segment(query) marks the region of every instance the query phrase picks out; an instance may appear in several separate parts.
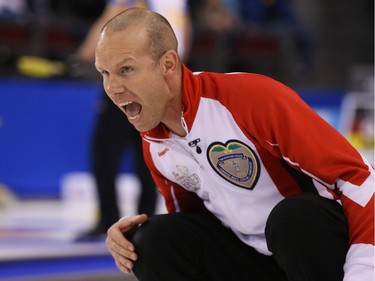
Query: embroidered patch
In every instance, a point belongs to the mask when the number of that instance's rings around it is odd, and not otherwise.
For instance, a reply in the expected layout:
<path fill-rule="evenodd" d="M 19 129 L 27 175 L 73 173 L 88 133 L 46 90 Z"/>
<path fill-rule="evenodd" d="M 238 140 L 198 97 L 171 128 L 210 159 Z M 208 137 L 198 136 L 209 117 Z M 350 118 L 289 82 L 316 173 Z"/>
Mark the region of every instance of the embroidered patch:
<path fill-rule="evenodd" d="M 237 140 L 229 140 L 224 144 L 220 142 L 214 142 L 208 147 L 207 156 L 210 164 L 216 173 L 226 180 L 235 185 L 243 188 L 252 190 L 256 184 L 258 180 L 260 172 L 260 166 L 258 158 L 252 149 L 245 144 Z"/>
<path fill-rule="evenodd" d="M 200 188 L 200 179 L 198 175 L 194 173 L 190 174 L 189 170 L 186 166 L 180 165 L 176 165 L 177 171 L 173 172 L 172 173 L 176 180 L 182 186 L 188 190 L 195 191 L 199 190 Z"/>

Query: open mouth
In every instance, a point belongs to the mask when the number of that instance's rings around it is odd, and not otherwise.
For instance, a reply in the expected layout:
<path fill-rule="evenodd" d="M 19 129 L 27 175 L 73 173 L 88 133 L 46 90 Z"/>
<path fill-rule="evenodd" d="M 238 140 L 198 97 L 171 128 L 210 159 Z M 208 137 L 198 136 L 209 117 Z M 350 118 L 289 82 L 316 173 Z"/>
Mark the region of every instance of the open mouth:
<path fill-rule="evenodd" d="M 124 102 L 126 103 L 121 103 L 117 105 L 123 108 L 129 120 L 134 120 L 138 118 L 141 112 L 142 108 L 142 107 L 139 103 L 135 102 Z"/>

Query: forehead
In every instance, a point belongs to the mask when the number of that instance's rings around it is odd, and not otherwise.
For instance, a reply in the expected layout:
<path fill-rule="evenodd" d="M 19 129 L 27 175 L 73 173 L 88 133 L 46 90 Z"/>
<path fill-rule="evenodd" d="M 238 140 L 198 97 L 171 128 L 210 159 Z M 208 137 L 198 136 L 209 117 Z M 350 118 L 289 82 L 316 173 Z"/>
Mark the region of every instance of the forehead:
<path fill-rule="evenodd" d="M 121 31 L 111 32 L 113 31 L 106 31 L 102 33 L 99 39 L 96 49 L 96 57 L 97 59 L 102 56 L 122 54 L 140 55 L 144 55 L 146 50 L 145 45 L 146 47 L 147 38 L 145 30 L 133 27 L 129 27 Z"/>

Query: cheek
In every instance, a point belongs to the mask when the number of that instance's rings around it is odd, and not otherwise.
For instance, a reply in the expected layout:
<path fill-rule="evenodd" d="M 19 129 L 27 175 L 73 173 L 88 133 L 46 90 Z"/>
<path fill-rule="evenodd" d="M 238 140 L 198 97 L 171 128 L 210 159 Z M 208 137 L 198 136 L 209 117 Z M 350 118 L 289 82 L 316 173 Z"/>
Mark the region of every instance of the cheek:
<path fill-rule="evenodd" d="M 106 94 L 110 97 L 110 94 L 108 84 L 108 78 L 107 80 L 104 76 L 102 79 L 104 80 L 102 82 L 103 88 Z"/>
<path fill-rule="evenodd" d="M 164 93 L 168 90 L 168 88 L 165 82 L 164 76 L 158 71 L 152 70 L 154 71 L 149 71 L 143 75 L 143 79 L 139 80 L 138 86 L 140 90 L 140 94 L 143 98 L 145 103 L 152 108 L 160 108 L 161 105 L 165 103 L 165 98 L 168 96 Z"/>
<path fill-rule="evenodd" d="M 147 86 L 143 85 L 143 92 L 146 103 L 152 106 L 156 106 L 162 103 L 163 103 L 164 97 L 163 91 L 165 91 L 165 90 L 160 83 L 153 83 L 150 80 L 148 84 L 147 82 Z"/>
<path fill-rule="evenodd" d="M 145 100 L 144 108 L 148 110 L 148 112 L 152 114 L 154 116 L 160 114 L 162 109 L 162 105 L 164 102 L 158 95 L 156 92 L 152 91 L 153 92 L 149 92 Z"/>
<path fill-rule="evenodd" d="M 165 109 L 167 102 L 165 93 L 160 89 L 155 88 L 151 95 L 152 95 L 150 98 L 150 105 L 153 109 L 155 112 L 156 110 L 155 114 L 163 114 L 163 111 L 165 111 Z"/>

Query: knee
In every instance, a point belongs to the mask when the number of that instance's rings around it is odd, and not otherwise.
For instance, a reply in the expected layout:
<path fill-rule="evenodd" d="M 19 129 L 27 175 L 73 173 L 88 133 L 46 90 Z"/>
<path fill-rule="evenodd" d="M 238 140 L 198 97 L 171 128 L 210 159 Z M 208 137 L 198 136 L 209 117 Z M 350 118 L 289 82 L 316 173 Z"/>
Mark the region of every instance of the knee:
<path fill-rule="evenodd" d="M 348 247 L 348 230 L 346 220 L 340 204 L 332 200 L 311 193 L 298 195 L 286 198 L 274 207 L 269 216 L 266 226 L 265 234 L 268 248 L 273 254 L 280 267 L 283 269 L 291 280 L 302 280 L 301 278 L 292 276 L 310 275 L 312 280 L 342 280 L 342 268 Z M 322 278 L 321 273 L 325 273 L 326 277 Z M 334 278 L 327 278 L 327 276 L 337 276 Z M 331 263 L 325 263 L 327 259 Z"/>
<path fill-rule="evenodd" d="M 315 194 L 303 194 L 299 195 L 288 197 L 279 202 L 273 209 L 270 214 L 267 221 L 267 226 L 266 230 L 277 227 L 278 228 L 283 228 L 292 226 L 296 223 L 300 223 L 304 221 L 311 221 L 313 215 L 314 217 L 314 208 L 315 200 L 310 200 L 316 196 Z"/>
<path fill-rule="evenodd" d="M 305 193 L 298 195 L 286 198 L 277 204 L 271 212 L 267 221 L 266 231 L 268 231 L 275 227 L 279 229 L 291 228 L 293 229 L 297 228 L 300 230 L 312 228 L 316 227 L 316 223 L 321 224 L 327 221 L 336 222 L 345 224 L 345 219 L 341 205 L 333 200 L 325 198 L 313 193 Z"/>
<path fill-rule="evenodd" d="M 167 214 L 163 215 L 155 215 L 150 217 L 148 221 L 141 226 L 135 233 L 130 240 L 134 245 L 138 257 L 136 263 L 135 261 L 133 271 L 139 279 L 145 278 L 145 280 L 164 280 L 162 279 L 157 279 L 155 276 L 164 272 L 169 272 L 171 269 L 171 264 L 176 265 L 173 267 L 178 267 L 180 263 L 178 262 L 185 258 L 183 257 L 189 256 L 195 243 L 191 243 L 190 234 L 185 234 L 189 232 L 189 231 L 185 221 L 177 214 Z"/>
<path fill-rule="evenodd" d="M 189 225 L 184 217 L 179 213 L 156 215 L 150 217 L 149 220 L 138 229 L 130 240 L 132 241 L 136 249 L 138 256 L 137 263 L 146 263 L 150 262 L 155 263 L 155 261 L 167 260 L 179 253 L 180 253 L 186 250 L 186 245 L 194 240 L 189 229 Z"/>
<path fill-rule="evenodd" d="M 130 240 L 134 243 L 138 255 L 143 256 L 147 254 L 154 253 L 159 253 L 163 250 L 163 246 L 170 238 L 171 233 L 176 225 L 174 225 L 168 215 L 155 215 L 150 217 L 146 223 L 142 224 L 138 230 L 134 233 Z"/>
<path fill-rule="evenodd" d="M 271 252 L 276 245 L 281 243 L 285 245 L 294 244 L 308 240 L 313 237 L 325 237 L 330 233 L 341 237 L 346 241 L 348 232 L 346 219 L 343 213 L 341 205 L 333 200 L 325 198 L 313 193 L 306 193 L 286 198 L 277 204 L 271 212 L 267 220 L 265 233 L 268 246 Z"/>

